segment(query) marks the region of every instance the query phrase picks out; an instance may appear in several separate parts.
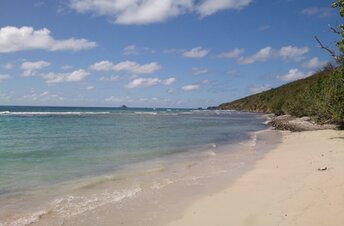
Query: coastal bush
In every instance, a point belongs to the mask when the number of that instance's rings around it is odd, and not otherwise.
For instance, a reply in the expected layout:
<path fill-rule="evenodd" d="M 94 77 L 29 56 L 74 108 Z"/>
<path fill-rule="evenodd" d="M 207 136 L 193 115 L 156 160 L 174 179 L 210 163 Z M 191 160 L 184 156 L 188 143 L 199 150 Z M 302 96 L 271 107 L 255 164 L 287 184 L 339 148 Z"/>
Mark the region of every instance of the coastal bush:
<path fill-rule="evenodd" d="M 271 113 L 279 115 L 284 114 L 288 114 L 299 117 L 305 116 L 309 116 L 319 123 L 332 123 L 337 124 L 344 128 L 344 66 L 340 66 L 336 68 L 332 65 L 326 65 L 322 70 L 311 76 L 270 90 L 228 103 L 223 104 L 218 107 L 221 109 L 234 109 L 244 111 L 249 111 Z"/>

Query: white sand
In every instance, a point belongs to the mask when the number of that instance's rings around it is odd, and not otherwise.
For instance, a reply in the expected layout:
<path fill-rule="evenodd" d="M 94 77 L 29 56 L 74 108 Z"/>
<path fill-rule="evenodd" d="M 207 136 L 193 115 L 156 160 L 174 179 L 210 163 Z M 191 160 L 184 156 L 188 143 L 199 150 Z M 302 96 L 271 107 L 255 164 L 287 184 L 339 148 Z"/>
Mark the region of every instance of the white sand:
<path fill-rule="evenodd" d="M 263 159 L 258 161 L 253 169 L 243 175 L 223 191 L 202 198 L 196 201 L 186 210 L 181 218 L 169 223 L 168 226 L 275 226 L 344 226 L 344 131 L 337 131 L 327 130 L 325 131 L 318 131 L 295 133 L 285 133 L 282 143 L 275 149 L 267 154 Z M 319 171 L 321 167 L 327 167 L 327 170 Z"/>

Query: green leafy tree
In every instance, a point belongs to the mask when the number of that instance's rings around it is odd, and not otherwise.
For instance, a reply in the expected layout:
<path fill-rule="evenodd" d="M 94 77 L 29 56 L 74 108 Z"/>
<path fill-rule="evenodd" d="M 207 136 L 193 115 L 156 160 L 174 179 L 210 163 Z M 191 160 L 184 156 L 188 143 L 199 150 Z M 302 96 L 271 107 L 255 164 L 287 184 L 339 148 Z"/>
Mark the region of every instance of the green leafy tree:
<path fill-rule="evenodd" d="M 338 51 L 336 51 L 323 44 L 317 36 L 315 36 L 315 38 L 321 48 L 327 51 L 338 63 L 343 64 L 344 62 L 344 23 L 342 23 L 337 26 L 333 27 L 334 26 L 330 26 L 330 30 L 334 33 L 339 35 L 340 39 L 336 42 L 336 45 L 338 49 Z M 342 18 L 344 18 L 344 0 L 337 0 L 336 2 L 332 3 L 332 8 L 334 8 L 339 9 L 339 13 Z"/>

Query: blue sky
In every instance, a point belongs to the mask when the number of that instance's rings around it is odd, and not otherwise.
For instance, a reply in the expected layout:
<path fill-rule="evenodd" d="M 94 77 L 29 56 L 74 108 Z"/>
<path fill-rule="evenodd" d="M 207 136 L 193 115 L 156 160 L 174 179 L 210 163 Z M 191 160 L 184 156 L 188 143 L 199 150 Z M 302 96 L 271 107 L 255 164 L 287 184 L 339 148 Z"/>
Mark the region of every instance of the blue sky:
<path fill-rule="evenodd" d="M 127 0 L 1 0 L 0 8 L 0 105 L 46 105 L 69 106 L 119 106 L 124 105 L 146 107 L 204 107 L 216 105 L 271 88 L 309 75 L 330 60 L 329 56 L 317 46 L 313 36 L 318 35 L 324 43 L 334 46 L 336 36 L 328 32 L 328 24 L 336 24 L 340 19 L 336 11 L 330 8 L 331 1 L 316 0 Z"/>

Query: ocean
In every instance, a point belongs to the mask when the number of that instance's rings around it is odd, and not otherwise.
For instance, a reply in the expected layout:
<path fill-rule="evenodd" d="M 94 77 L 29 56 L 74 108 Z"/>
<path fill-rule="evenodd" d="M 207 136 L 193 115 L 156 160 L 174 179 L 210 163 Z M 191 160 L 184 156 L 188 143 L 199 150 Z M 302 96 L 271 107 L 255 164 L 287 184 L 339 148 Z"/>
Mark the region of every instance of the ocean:
<path fill-rule="evenodd" d="M 246 147 L 256 146 L 257 137 L 251 135 L 268 128 L 264 123 L 265 119 L 259 114 L 230 111 L 184 109 L 120 108 L 60 107 L 42 107 L 0 106 L 0 225 L 26 225 L 41 221 L 47 213 L 62 221 L 101 207 L 131 197 L 144 190 L 142 184 L 148 185 L 152 188 L 167 187 L 187 174 L 194 175 L 189 172 L 174 173 L 187 166 L 192 162 L 196 164 L 221 153 L 231 155 L 238 152 L 239 148 L 234 148 L 235 145 L 242 144 Z M 36 206 L 29 211 L 27 206 Z M 240 161 L 234 160 L 233 166 Z M 233 145 L 233 148 L 222 148 Z"/>

